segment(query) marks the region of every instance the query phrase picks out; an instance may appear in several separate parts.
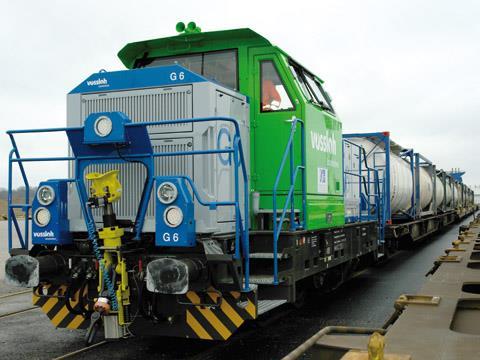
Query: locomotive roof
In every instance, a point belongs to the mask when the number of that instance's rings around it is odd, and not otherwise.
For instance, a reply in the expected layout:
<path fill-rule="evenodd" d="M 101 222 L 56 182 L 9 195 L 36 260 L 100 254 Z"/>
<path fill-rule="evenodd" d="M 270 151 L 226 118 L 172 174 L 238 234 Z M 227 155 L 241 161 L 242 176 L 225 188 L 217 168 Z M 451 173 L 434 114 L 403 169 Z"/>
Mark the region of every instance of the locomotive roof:
<path fill-rule="evenodd" d="M 133 68 L 137 59 L 144 56 L 155 57 L 173 55 L 182 52 L 184 53 L 194 51 L 196 49 L 216 47 L 232 47 L 233 40 L 237 45 L 248 46 L 271 46 L 270 41 L 254 31 L 248 28 L 208 32 L 190 33 L 183 33 L 176 36 L 148 40 L 130 43 L 124 46 L 117 55 L 127 68 Z"/>

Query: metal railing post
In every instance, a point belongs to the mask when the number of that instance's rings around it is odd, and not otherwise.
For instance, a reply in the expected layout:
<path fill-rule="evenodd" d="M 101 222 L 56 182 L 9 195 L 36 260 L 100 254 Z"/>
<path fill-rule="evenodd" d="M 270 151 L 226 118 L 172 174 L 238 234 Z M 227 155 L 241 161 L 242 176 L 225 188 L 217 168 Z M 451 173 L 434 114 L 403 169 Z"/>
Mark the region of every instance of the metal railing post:
<path fill-rule="evenodd" d="M 302 120 L 299 120 L 301 125 L 301 155 L 302 177 L 302 213 L 303 223 L 302 225 L 303 229 L 306 229 L 307 220 L 306 215 L 307 215 L 306 208 L 306 166 L 305 162 L 306 160 L 305 137 L 305 133 L 304 124 Z"/>
<path fill-rule="evenodd" d="M 306 201 L 305 186 L 306 182 L 305 175 L 305 159 L 303 121 L 297 118 L 293 118 L 288 141 L 277 174 L 272 193 L 273 199 L 273 263 L 274 277 L 273 284 L 278 285 L 278 241 L 288 206 L 290 204 L 290 230 L 293 231 L 297 228 L 293 225 L 295 222 L 295 218 L 294 214 L 295 210 L 294 196 L 295 188 L 295 181 L 299 170 L 302 171 L 302 197 L 303 225 L 305 228 L 306 220 Z M 277 190 L 286 160 L 287 156 L 290 156 L 290 186 L 285 201 L 280 219 L 277 222 Z M 301 145 L 302 147 L 302 164 L 296 167 L 294 161 L 294 135 L 296 131 L 297 122 L 300 122 L 302 129 Z"/>
<path fill-rule="evenodd" d="M 14 153 L 14 150 L 12 149 L 9 154 L 8 170 L 9 170 L 8 179 L 8 183 L 7 206 L 7 215 L 8 237 L 8 247 L 9 253 L 12 248 L 13 244 L 12 243 L 12 234 L 13 236 L 12 227 L 12 223 L 13 209 L 11 208 L 12 200 L 12 157 Z"/>
<path fill-rule="evenodd" d="M 361 150 L 359 147 L 359 161 L 358 165 L 359 169 L 359 176 L 358 180 L 359 184 L 359 204 L 358 208 L 359 212 L 359 218 L 361 221 L 362 217 L 362 211 L 361 207 L 362 195 L 362 171 L 361 154 Z"/>
<path fill-rule="evenodd" d="M 236 224 L 235 235 L 235 256 L 237 259 L 240 258 L 240 228 L 239 205 L 239 191 L 238 168 L 238 154 L 235 150 L 233 154 L 234 158 L 234 177 L 235 199 L 235 220 Z"/>
<path fill-rule="evenodd" d="M 295 187 L 294 170 L 294 141 L 292 141 L 290 147 L 289 151 L 290 163 L 290 187 Z M 295 210 L 294 195 L 295 191 L 293 191 L 292 197 L 290 203 L 290 231 L 294 231 L 296 227 L 295 224 Z M 291 133 L 295 135 L 296 127 L 296 118 L 293 122 L 292 120 Z"/>

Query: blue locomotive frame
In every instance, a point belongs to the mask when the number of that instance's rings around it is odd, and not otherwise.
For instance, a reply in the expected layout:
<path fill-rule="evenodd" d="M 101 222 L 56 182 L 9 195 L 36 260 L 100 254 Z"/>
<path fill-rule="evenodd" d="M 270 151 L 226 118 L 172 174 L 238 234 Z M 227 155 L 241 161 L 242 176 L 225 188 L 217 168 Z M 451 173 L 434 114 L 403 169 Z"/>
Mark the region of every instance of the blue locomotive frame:
<path fill-rule="evenodd" d="M 201 205 L 214 209 L 220 206 L 233 206 L 235 210 L 235 216 L 236 226 L 234 259 L 244 259 L 244 278 L 243 291 L 250 291 L 249 278 L 249 190 L 247 170 L 240 133 L 240 128 L 236 119 L 229 117 L 207 117 L 198 118 L 136 123 L 122 122 L 126 132 L 135 132 L 135 136 L 143 139 L 148 126 L 225 121 L 232 123 L 235 129 L 233 136 L 232 146 L 221 149 L 168 152 L 153 152 L 150 142 L 129 149 L 123 155 L 112 153 L 112 149 L 108 147 L 99 152 L 99 147 L 93 152 L 84 141 L 85 126 L 38 129 L 14 130 L 7 131 L 12 145 L 8 162 L 8 248 L 10 253 L 13 247 L 13 231 L 15 231 L 22 249 L 29 250 L 30 211 L 33 205 L 29 203 L 30 195 L 28 178 L 23 164 L 29 162 L 54 162 L 61 161 L 74 162 L 75 170 L 75 178 L 63 180 L 75 183 L 90 240 L 95 236 L 95 223 L 90 209 L 87 205 L 88 197 L 82 175 L 86 167 L 92 164 L 107 163 L 122 163 L 130 161 L 139 161 L 147 167 L 147 178 L 135 223 L 135 239 L 140 239 L 148 203 L 154 180 L 154 158 L 169 156 L 222 154 L 233 155 L 234 178 L 235 182 L 235 196 L 233 201 L 202 201 L 192 179 L 183 176 Z M 75 156 L 22 158 L 14 136 L 22 134 L 59 133 L 66 133 Z M 14 203 L 12 194 L 13 178 L 13 166 L 16 162 L 18 165 L 25 188 L 25 202 L 21 204 Z M 25 221 L 23 235 L 19 222 L 15 213 L 15 209 L 21 209 L 25 215 Z M 241 175 L 243 180 L 244 212 L 245 216 L 242 217 L 240 205 L 240 188 L 239 179 Z M 119 118 L 125 118 L 123 113 Z"/>

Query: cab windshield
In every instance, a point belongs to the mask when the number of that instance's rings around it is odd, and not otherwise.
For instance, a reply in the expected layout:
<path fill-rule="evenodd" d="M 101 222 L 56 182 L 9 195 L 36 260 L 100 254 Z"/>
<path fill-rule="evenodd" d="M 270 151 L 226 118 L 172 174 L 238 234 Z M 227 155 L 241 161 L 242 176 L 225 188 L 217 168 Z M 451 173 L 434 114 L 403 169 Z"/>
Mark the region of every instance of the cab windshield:
<path fill-rule="evenodd" d="M 306 98 L 310 101 L 320 106 L 324 109 L 334 113 L 330 98 L 324 90 L 319 80 L 312 74 L 298 64 L 290 60 L 290 68 L 292 73 L 300 87 Z"/>
<path fill-rule="evenodd" d="M 135 66 L 136 68 L 145 67 L 154 67 L 177 64 L 182 66 L 194 72 L 219 83 L 234 90 L 238 90 L 238 79 L 237 50 L 225 50 L 223 51 L 216 51 L 192 54 L 180 55 L 150 59 L 142 59 L 138 60 Z"/>

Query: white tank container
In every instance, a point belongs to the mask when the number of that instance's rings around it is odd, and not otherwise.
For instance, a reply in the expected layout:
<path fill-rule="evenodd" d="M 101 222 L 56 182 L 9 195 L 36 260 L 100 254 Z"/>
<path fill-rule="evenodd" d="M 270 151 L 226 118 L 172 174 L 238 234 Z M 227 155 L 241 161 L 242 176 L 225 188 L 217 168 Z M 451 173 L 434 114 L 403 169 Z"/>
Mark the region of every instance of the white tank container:
<path fill-rule="evenodd" d="M 436 202 L 437 208 L 440 208 L 442 206 L 445 199 L 444 198 L 444 186 L 441 179 L 438 176 L 436 179 Z"/>
<path fill-rule="evenodd" d="M 395 155 L 390 157 L 390 189 L 391 201 L 390 205 L 392 214 L 407 211 L 411 208 L 411 200 L 413 192 L 413 184 L 410 166 L 407 162 Z"/>
<path fill-rule="evenodd" d="M 422 168 L 420 168 L 420 200 L 421 208 L 426 210 L 433 200 L 433 180 L 426 169 Z"/>
<path fill-rule="evenodd" d="M 453 207 L 458 207 L 460 203 L 460 196 L 459 185 L 456 183 L 454 183 L 453 186 Z"/>
<path fill-rule="evenodd" d="M 406 212 L 411 208 L 411 201 L 414 191 L 413 182 L 410 165 L 407 161 L 391 152 L 390 157 L 390 203 L 392 215 Z M 433 197 L 433 184 L 432 179 L 426 170 L 421 167 L 420 174 L 420 202 L 422 209 L 426 209 L 432 201 Z M 379 155 L 374 158 L 373 151 L 376 145 L 367 139 L 359 138 L 348 139 L 359 145 L 363 146 L 368 156 L 367 161 L 368 165 L 373 167 L 374 160 L 377 167 L 384 164 L 384 157 Z"/>
<path fill-rule="evenodd" d="M 445 204 L 447 207 L 451 206 L 452 202 L 452 186 L 449 178 L 447 178 L 446 181 L 446 200 Z"/>
<path fill-rule="evenodd" d="M 462 207 L 462 187 L 460 183 L 456 183 L 455 185 L 456 185 L 458 197 L 457 200 L 457 206 Z"/>

